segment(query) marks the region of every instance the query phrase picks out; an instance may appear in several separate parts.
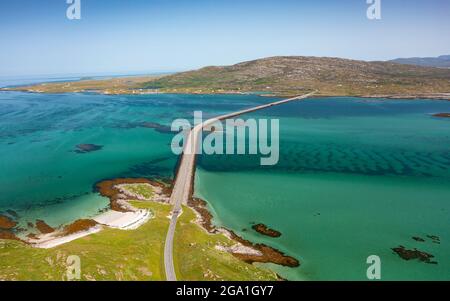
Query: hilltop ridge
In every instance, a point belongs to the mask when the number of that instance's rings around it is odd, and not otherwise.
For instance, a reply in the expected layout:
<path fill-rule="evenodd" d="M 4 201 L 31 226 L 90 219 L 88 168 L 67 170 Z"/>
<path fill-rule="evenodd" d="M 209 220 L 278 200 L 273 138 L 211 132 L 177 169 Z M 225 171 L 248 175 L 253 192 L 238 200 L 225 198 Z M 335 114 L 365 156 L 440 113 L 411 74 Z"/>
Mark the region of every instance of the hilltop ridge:
<path fill-rule="evenodd" d="M 399 58 L 389 61 L 392 62 L 403 64 L 406 64 L 422 66 L 436 67 L 445 68 L 450 68 L 450 55 L 440 55 L 442 56 L 434 57 L 421 57 L 403 58 Z"/>
<path fill-rule="evenodd" d="M 229 66 L 209 66 L 198 70 L 179 73 L 159 78 L 146 83 L 143 87 L 175 92 L 190 92 L 201 91 L 206 93 L 228 91 L 254 92 L 255 91 L 272 93 L 278 95 L 296 95 L 317 89 L 321 95 L 369 96 L 378 95 L 413 95 L 443 93 L 450 93 L 450 70 L 399 64 L 391 62 L 370 62 L 328 57 L 279 56 L 266 58 L 244 62 Z"/>
<path fill-rule="evenodd" d="M 51 83 L 5 89 L 45 93 L 84 92 L 88 91 L 109 94 L 185 93 L 200 94 L 240 93 L 260 93 L 264 95 L 279 96 L 295 96 L 318 90 L 318 96 L 352 96 L 373 97 L 450 99 L 450 68 L 439 68 L 400 64 L 393 62 L 372 62 L 329 57 L 277 56 L 243 62 L 228 66 L 209 66 L 196 70 L 155 77 L 118 78 L 107 80 L 95 80 L 66 83 Z"/>

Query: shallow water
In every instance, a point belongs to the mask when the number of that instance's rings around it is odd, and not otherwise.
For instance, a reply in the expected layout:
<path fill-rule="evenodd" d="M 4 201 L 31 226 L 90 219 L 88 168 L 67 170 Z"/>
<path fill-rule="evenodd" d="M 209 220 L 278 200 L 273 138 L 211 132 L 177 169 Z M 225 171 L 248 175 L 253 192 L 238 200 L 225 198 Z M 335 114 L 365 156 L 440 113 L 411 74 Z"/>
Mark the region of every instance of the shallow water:
<path fill-rule="evenodd" d="M 194 110 L 203 109 L 205 117 L 252 106 L 270 100 L 256 96 L 221 96 L 153 95 L 131 96 L 108 96 L 93 94 L 55 94 L 51 95 L 15 92 L 0 92 L 0 189 L 0 212 L 11 209 L 19 213 L 23 228 L 29 222 L 41 217 L 52 226 L 68 223 L 78 218 L 92 216 L 108 206 L 108 200 L 99 196 L 92 191 L 95 183 L 104 179 L 120 177 L 143 177 L 172 178 L 177 158 L 171 151 L 170 144 L 173 134 L 165 132 L 164 126 L 168 127 L 175 118 L 191 118 Z M 100 150 L 87 153 L 76 153 L 78 144 L 92 144 L 103 146 Z M 160 130 L 141 126 L 145 122 L 157 123 L 164 127 Z"/>
<path fill-rule="evenodd" d="M 248 117 L 264 118 L 271 117 L 280 118 L 280 163 L 272 167 L 259 167 L 258 156 L 204 156 L 200 158 L 196 181 L 196 195 L 208 201 L 216 223 L 230 228 L 246 238 L 273 246 L 299 259 L 302 265 L 295 269 L 270 266 L 288 279 L 341 280 L 366 280 L 367 256 L 378 255 L 381 259 L 383 280 L 426 279 L 450 279 L 450 165 L 450 120 L 434 118 L 431 113 L 450 111 L 450 101 L 392 101 L 339 98 L 334 99 L 317 99 L 287 104 Z M 401 245 L 434 254 L 437 265 L 415 261 L 405 261 L 390 250 Z M 267 238 L 253 231 L 250 225 L 261 222 L 283 233 L 280 238 Z M 426 235 L 437 235 L 442 240 L 440 244 L 433 243 Z M 427 242 L 416 242 L 412 236 L 423 237 Z"/>
<path fill-rule="evenodd" d="M 449 279 L 450 229 L 449 225 L 450 189 L 450 120 L 430 117 L 431 113 L 450 111 L 450 101 L 392 101 L 338 98 L 334 99 L 314 99 L 285 105 L 247 116 L 258 118 L 279 118 L 281 127 L 280 163 L 272 167 L 259 167 L 259 156 L 205 156 L 200 158 L 195 193 L 208 201 L 215 217 L 214 222 L 232 229 L 246 238 L 266 243 L 298 258 L 303 264 L 295 269 L 270 266 L 285 277 L 291 279 L 365 279 L 367 256 L 374 254 L 382 258 L 382 279 Z M 203 110 L 206 118 L 274 100 L 253 95 L 168 95 L 108 96 L 92 94 L 62 94 L 50 95 L 14 92 L 0 92 L 0 213 L 12 208 L 18 213 L 22 228 L 39 217 L 54 227 L 79 218 L 93 216 L 108 206 L 108 200 L 93 192 L 93 185 L 101 179 L 123 177 L 172 178 L 177 159 L 170 150 L 172 134 L 141 126 L 143 122 L 154 122 L 166 127 L 176 118 L 191 118 L 194 110 Z M 411 248 L 415 247 L 435 255 L 438 265 L 402 260 L 389 249 L 401 245 Z M 282 232 L 282 237 L 275 239 L 264 237 L 251 231 L 251 222 L 262 222 Z M 104 146 L 100 150 L 82 154 L 75 152 L 78 144 L 93 144 Z M 442 244 L 432 243 L 425 235 L 439 235 Z M 413 235 L 427 239 L 423 244 L 412 240 Z"/>

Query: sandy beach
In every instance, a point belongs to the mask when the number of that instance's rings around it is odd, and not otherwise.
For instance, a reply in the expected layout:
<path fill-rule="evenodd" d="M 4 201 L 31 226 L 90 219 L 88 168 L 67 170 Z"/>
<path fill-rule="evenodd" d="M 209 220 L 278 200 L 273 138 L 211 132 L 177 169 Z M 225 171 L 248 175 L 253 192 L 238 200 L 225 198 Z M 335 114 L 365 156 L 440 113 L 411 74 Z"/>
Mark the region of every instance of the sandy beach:
<path fill-rule="evenodd" d="M 52 248 L 95 233 L 97 233 L 106 227 L 115 229 L 126 230 L 133 230 L 138 228 L 154 217 L 149 210 L 137 209 L 128 202 L 133 200 L 159 202 L 166 202 L 168 198 L 163 188 L 160 184 L 149 181 L 145 179 L 117 179 L 110 181 L 105 181 L 98 184 L 98 190 L 103 196 L 111 198 L 110 199 L 112 209 L 98 215 L 89 220 L 79 220 L 70 225 L 64 227 L 60 227 L 50 233 L 44 233 L 37 235 L 30 235 L 22 240 L 35 248 Z M 149 197 L 143 196 L 136 192 L 132 191 L 133 185 L 144 185 L 151 188 L 153 194 Z"/>
<path fill-rule="evenodd" d="M 152 213 L 147 210 L 137 210 L 134 212 L 120 212 L 112 210 L 108 210 L 108 211 L 97 216 L 92 219 L 97 225 L 78 232 L 66 235 L 62 229 L 57 230 L 51 233 L 38 235 L 32 238 L 26 238 L 25 242 L 29 243 L 33 247 L 46 249 L 55 247 L 72 241 L 101 231 L 105 227 L 123 230 L 133 230 L 138 228 L 152 218 Z"/>

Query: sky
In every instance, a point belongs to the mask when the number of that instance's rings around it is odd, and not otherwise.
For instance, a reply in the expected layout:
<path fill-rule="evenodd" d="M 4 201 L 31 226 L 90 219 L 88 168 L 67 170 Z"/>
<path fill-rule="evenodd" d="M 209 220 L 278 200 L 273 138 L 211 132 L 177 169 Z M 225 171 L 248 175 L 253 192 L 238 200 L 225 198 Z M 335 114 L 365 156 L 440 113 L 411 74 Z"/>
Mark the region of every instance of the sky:
<path fill-rule="evenodd" d="M 366 15 L 368 5 L 365 0 L 134 0 L 81 0 L 81 20 L 69 20 L 66 16 L 67 0 L 0 0 L 0 76 L 63 75 L 73 74 L 134 73 L 170 72 L 193 69 L 210 65 L 227 65 L 268 56 L 289 55 L 327 56 L 368 60 L 385 60 L 401 57 L 450 55 L 450 0 L 381 0 L 381 20 L 369 20 Z"/>

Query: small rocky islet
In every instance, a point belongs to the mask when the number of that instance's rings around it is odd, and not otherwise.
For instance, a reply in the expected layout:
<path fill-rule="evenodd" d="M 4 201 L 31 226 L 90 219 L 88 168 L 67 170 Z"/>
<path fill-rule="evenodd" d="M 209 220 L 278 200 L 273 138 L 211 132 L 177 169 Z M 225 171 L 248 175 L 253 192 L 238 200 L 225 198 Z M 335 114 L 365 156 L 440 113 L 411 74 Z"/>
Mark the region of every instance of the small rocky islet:
<path fill-rule="evenodd" d="M 80 145 L 76 145 L 76 149 L 75 152 L 79 154 L 83 154 L 97 151 L 101 150 L 103 147 L 102 145 L 90 144 L 78 144 Z"/>
<path fill-rule="evenodd" d="M 56 230 L 54 228 L 48 225 L 45 221 L 41 220 L 36 220 L 36 224 L 35 222 L 36 228 L 43 234 L 47 234 L 52 233 Z"/>
<path fill-rule="evenodd" d="M 17 240 L 19 240 L 13 231 L 17 230 L 16 227 L 18 224 L 14 219 L 9 217 L 9 216 L 2 214 L 0 214 L 0 239 Z M 12 213 L 7 211 L 8 215 L 14 216 L 16 219 L 16 216 L 11 214 Z"/>
<path fill-rule="evenodd" d="M 80 219 L 73 222 L 74 223 L 68 225 L 63 228 L 63 235 L 69 235 L 80 232 L 86 231 L 98 225 L 99 224 L 95 221 L 91 219 Z"/>
<path fill-rule="evenodd" d="M 274 238 L 280 237 L 282 235 L 279 231 L 272 229 L 265 225 L 261 223 L 260 223 L 252 226 L 252 229 L 261 234 L 264 235 Z"/>
<path fill-rule="evenodd" d="M 412 237 L 412 239 L 418 242 L 425 242 L 425 239 L 424 239 L 420 237 L 419 237 L 416 236 Z"/>
<path fill-rule="evenodd" d="M 429 264 L 437 264 L 437 262 L 432 260 L 435 256 L 426 252 L 422 251 L 419 250 L 415 248 L 413 249 L 407 249 L 403 246 L 398 246 L 400 247 L 392 248 L 392 249 L 395 253 L 399 255 L 402 259 L 407 260 L 407 261 L 417 259 L 422 262 Z"/>
<path fill-rule="evenodd" d="M 450 113 L 439 113 L 431 115 L 434 117 L 441 118 L 450 118 Z"/>
<path fill-rule="evenodd" d="M 5 215 L 0 215 L 0 229 L 3 230 L 10 230 L 14 228 L 17 224 L 17 222 Z"/>
<path fill-rule="evenodd" d="M 438 264 L 437 261 L 432 260 L 435 256 L 424 251 L 419 250 L 416 248 L 412 249 L 408 249 L 401 245 L 395 248 L 392 248 L 393 251 L 403 259 L 408 261 L 416 259 L 422 262 L 430 264 Z M 440 244 L 440 238 L 436 235 L 426 235 L 426 238 L 430 239 L 432 243 L 436 244 Z M 412 239 L 417 242 L 422 243 L 426 243 L 427 241 L 426 239 L 419 236 L 413 236 Z"/>
<path fill-rule="evenodd" d="M 171 134 L 175 133 L 171 130 L 171 127 L 163 125 L 158 123 L 152 122 L 143 122 L 139 124 L 140 127 L 147 128 L 155 129 L 157 132 L 165 134 Z"/>

